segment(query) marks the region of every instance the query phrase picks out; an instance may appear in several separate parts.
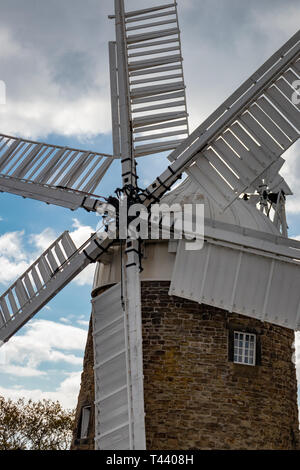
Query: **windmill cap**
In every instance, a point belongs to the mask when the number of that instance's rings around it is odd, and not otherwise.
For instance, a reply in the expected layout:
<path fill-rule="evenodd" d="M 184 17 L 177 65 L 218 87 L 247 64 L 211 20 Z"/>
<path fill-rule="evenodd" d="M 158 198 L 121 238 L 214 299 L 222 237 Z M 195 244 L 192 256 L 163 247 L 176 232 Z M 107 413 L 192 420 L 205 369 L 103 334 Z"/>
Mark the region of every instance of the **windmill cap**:
<path fill-rule="evenodd" d="M 204 204 L 204 215 L 205 219 L 211 222 L 215 221 L 262 232 L 281 236 L 280 232 L 275 226 L 269 218 L 249 202 L 242 199 L 237 199 L 224 211 L 221 210 L 216 202 L 201 189 L 198 184 L 192 181 L 188 176 L 181 184 L 162 198 L 161 202 L 170 205 L 178 203 L 181 204 Z"/>

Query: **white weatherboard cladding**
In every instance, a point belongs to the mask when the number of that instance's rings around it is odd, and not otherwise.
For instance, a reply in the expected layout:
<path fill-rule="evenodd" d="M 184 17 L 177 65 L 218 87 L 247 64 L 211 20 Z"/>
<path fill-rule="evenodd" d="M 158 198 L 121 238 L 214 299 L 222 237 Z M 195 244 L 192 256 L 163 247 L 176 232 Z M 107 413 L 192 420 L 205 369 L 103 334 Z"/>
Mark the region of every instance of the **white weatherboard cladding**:
<path fill-rule="evenodd" d="M 274 253 L 245 248 L 242 244 L 238 245 L 207 240 L 202 250 L 189 252 L 185 250 L 184 242 L 179 243 L 170 289 L 170 294 L 227 310 L 296 330 L 300 329 L 300 317 L 299 313 L 300 297 L 299 285 L 300 281 L 300 264 L 295 260 L 278 256 Z"/>
<path fill-rule="evenodd" d="M 131 446 L 129 384 L 127 354 L 126 325 L 124 312 L 121 303 L 121 292 L 120 283 L 93 300 L 93 308 L 92 312 L 93 322 L 94 352 L 95 400 L 95 439 L 96 449 L 107 450 L 129 450 Z"/>

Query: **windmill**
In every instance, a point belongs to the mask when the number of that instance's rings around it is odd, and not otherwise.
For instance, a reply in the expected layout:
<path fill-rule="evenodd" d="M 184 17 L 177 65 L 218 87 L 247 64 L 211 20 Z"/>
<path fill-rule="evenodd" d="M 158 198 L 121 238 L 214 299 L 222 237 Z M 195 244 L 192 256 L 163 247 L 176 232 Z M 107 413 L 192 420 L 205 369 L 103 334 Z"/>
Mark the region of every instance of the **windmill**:
<path fill-rule="evenodd" d="M 282 155 L 299 138 L 300 124 L 299 105 L 293 103 L 294 83 L 300 76 L 300 31 L 296 34 L 271 57 L 246 81 L 203 123 L 189 134 L 180 34 L 176 2 L 136 11 L 125 11 L 124 0 L 115 0 L 116 41 L 109 43 L 113 135 L 113 156 L 100 153 L 46 144 L 5 135 L 0 135 L 0 191 L 6 192 L 75 210 L 81 208 L 93 213 L 107 210 L 107 201 L 97 195 L 101 181 L 114 159 L 121 159 L 123 187 L 118 192 L 132 204 L 138 202 L 148 208 L 160 201 L 195 201 L 195 195 L 204 194 L 214 215 L 205 219 L 205 244 L 202 250 L 191 252 L 185 250 L 184 240 L 169 245 L 166 251 L 174 253 L 169 294 L 296 330 L 300 328 L 299 257 L 300 242 L 288 238 L 284 206 L 285 198 L 291 191 L 279 172 L 284 162 Z M 144 251 L 139 240 L 100 239 L 95 233 L 80 247 L 76 247 L 68 232 L 64 232 L 0 298 L 0 341 L 6 342 L 49 301 L 89 264 L 97 262 L 97 277 L 102 276 L 107 266 L 122 261 L 122 274 L 117 283 L 108 278 L 106 291 L 93 298 L 93 328 L 94 344 L 96 449 L 146 449 L 144 400 L 140 263 Z M 170 165 L 145 190 L 138 187 L 137 158 L 170 150 Z M 169 192 L 184 172 L 189 176 L 180 186 Z M 244 290 L 251 278 L 255 279 L 255 292 Z"/>

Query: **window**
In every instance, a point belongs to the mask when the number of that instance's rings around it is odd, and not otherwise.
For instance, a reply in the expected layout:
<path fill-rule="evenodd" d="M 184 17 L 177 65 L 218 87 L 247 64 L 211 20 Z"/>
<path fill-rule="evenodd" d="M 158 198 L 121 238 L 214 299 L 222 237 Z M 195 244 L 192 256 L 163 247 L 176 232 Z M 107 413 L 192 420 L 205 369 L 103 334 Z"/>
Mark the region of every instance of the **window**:
<path fill-rule="evenodd" d="M 234 331 L 234 363 L 250 365 L 252 366 L 256 365 L 256 335 L 244 332 Z"/>
<path fill-rule="evenodd" d="M 90 420 L 91 408 L 90 406 L 86 406 L 82 408 L 81 419 L 80 435 L 80 439 L 84 439 L 88 437 L 89 424 Z"/>

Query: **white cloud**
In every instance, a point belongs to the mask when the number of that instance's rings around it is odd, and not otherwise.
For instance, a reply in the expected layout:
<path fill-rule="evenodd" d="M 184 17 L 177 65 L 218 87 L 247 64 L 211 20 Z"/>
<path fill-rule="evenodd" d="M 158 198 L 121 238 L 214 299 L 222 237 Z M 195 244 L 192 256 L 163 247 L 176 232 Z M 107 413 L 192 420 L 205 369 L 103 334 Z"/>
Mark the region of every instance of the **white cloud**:
<path fill-rule="evenodd" d="M 28 263 L 24 262 L 19 262 L 15 261 L 13 262 L 9 259 L 5 257 L 1 256 L 0 257 L 0 264 L 1 268 L 0 275 L 0 282 L 3 283 L 7 283 L 13 280 L 14 280 L 26 270 L 28 266 Z"/>
<path fill-rule="evenodd" d="M 0 264 L 1 268 L 0 273 L 0 283 L 7 283 L 16 278 L 26 270 L 28 266 L 28 257 L 24 251 L 23 246 L 24 231 L 17 231 L 15 232 L 8 232 L 0 236 Z"/>
<path fill-rule="evenodd" d="M 12 388 L 0 387 L 0 395 L 14 399 L 20 397 L 30 398 L 36 400 L 47 398 L 54 400 L 59 400 L 64 407 L 70 408 L 75 406 L 79 389 L 83 358 L 83 353 L 86 342 L 87 332 L 81 328 L 45 320 L 35 320 L 24 327 L 23 334 L 12 337 L 9 342 L 4 344 L 0 350 L 2 361 L 0 361 L 0 373 L 20 378 L 30 378 L 47 377 L 47 371 L 53 371 L 53 366 L 57 367 L 58 365 L 67 364 L 74 366 L 78 366 L 80 370 L 72 373 L 64 373 L 63 369 L 58 371 L 67 376 L 54 391 L 50 390 L 46 391 L 39 388 L 32 389 L 26 388 L 19 384 Z"/>
<path fill-rule="evenodd" d="M 77 247 L 79 247 L 90 238 L 91 234 L 95 232 L 95 228 L 94 230 L 91 226 L 86 226 L 81 224 L 77 218 L 73 218 L 73 225 L 74 230 L 70 232 L 70 234 L 75 243 Z"/>
<path fill-rule="evenodd" d="M 86 327 L 89 326 L 89 321 L 82 320 L 78 320 L 77 323 L 82 326 Z"/>
<path fill-rule="evenodd" d="M 30 238 L 30 243 L 38 250 L 39 254 L 43 252 L 54 242 L 57 237 L 57 235 L 55 231 L 51 228 L 46 228 L 39 234 L 34 234 L 30 235 L 29 240 Z"/>
<path fill-rule="evenodd" d="M 74 218 L 73 221 L 73 226 L 74 230 L 70 232 L 70 234 L 75 243 L 78 248 L 84 243 L 90 238 L 91 234 L 96 231 L 90 226 L 81 225 L 78 219 Z M 92 285 L 93 281 L 95 267 L 93 264 L 89 264 L 75 279 L 74 282 L 80 286 L 87 285 Z"/>
<path fill-rule="evenodd" d="M 62 317 L 58 320 L 63 323 L 68 324 L 70 323 L 70 320 L 68 318 Z"/>
<path fill-rule="evenodd" d="M 31 234 L 26 237 L 24 231 L 8 232 L 0 236 L 0 263 L 1 267 L 0 276 L 0 283 L 6 284 L 15 281 L 30 265 L 36 259 L 55 241 L 59 234 L 52 228 L 45 228 L 41 233 L 35 234 Z M 70 232 L 71 237 L 78 248 L 89 239 L 91 235 L 95 230 L 90 226 L 82 225 L 78 219 L 74 218 L 72 227 L 75 229 Z M 86 285 L 91 285 L 93 281 L 94 266 L 90 265 L 75 278 L 74 282 L 81 286 Z M 25 245 L 28 238 L 29 245 Z"/>
<path fill-rule="evenodd" d="M 78 285 L 80 286 L 89 285 L 91 286 L 93 282 L 95 267 L 95 265 L 91 264 L 90 264 L 75 278 L 74 282 Z"/>
<path fill-rule="evenodd" d="M 280 173 L 286 180 L 294 194 L 287 197 L 287 204 L 286 206 L 288 214 L 300 214 L 300 189 L 299 185 L 300 171 L 300 142 L 295 143 L 289 150 L 284 153 L 283 158 L 285 159 L 285 163 Z"/>
<path fill-rule="evenodd" d="M 0 365 L 0 373 L 3 373 L 19 377 L 34 377 L 45 376 L 46 372 L 35 368 L 29 367 L 18 366 L 10 364 L 5 363 Z"/>
<path fill-rule="evenodd" d="M 82 366 L 82 354 L 85 346 L 87 332 L 81 328 L 45 320 L 35 320 L 25 326 L 24 330 L 24 334 L 12 337 L 9 342 L 4 344 L 1 349 L 4 355 L 6 364 L 10 366 L 15 366 L 28 367 L 29 370 L 36 369 L 44 363 L 61 363 Z M 5 373 L 5 368 L 1 371 Z M 13 375 L 13 368 L 11 372 Z"/>
<path fill-rule="evenodd" d="M 6 398 L 17 399 L 22 397 L 36 401 L 43 399 L 50 399 L 54 401 L 59 401 L 65 409 L 71 409 L 76 406 L 79 390 L 80 384 L 81 372 L 74 372 L 72 373 L 66 374 L 67 376 L 60 384 L 55 391 L 44 391 L 38 388 L 34 389 L 25 388 L 19 387 L 10 388 L 0 387 L 0 395 Z"/>
<path fill-rule="evenodd" d="M 73 75 L 75 83 L 76 75 L 83 79 L 85 54 L 88 58 L 92 53 L 84 53 L 84 45 L 79 46 L 78 51 L 65 43 L 65 50 L 58 50 L 56 41 L 56 53 L 46 53 L 50 45 L 45 42 L 46 38 L 42 36 L 40 41 L 35 41 L 30 32 L 31 28 L 27 28 L 27 40 L 23 42 L 14 26 L 1 23 L 0 34 L 1 47 L 0 56 L 1 63 L 6 70 L 3 77 L 7 86 L 7 101 L 6 106 L 1 108 L 0 120 L 1 126 L 1 132 L 31 138 L 38 138 L 53 133 L 85 139 L 101 133 L 109 133 L 111 126 L 107 116 L 110 112 L 109 96 L 106 89 L 108 85 L 108 69 L 101 73 L 101 63 L 97 64 L 97 75 L 92 73 L 93 63 L 92 58 L 88 63 L 90 67 L 89 74 L 90 81 L 84 83 L 75 90 L 68 83 L 67 77 L 59 76 L 67 73 L 68 60 L 71 70 L 74 66 Z M 104 80 L 99 84 L 95 76 L 102 76 Z M 79 63 L 76 57 L 76 53 L 79 57 Z M 78 65 L 80 70 L 75 70 Z"/>
<path fill-rule="evenodd" d="M 26 255 L 24 253 L 22 249 L 22 245 L 23 241 L 24 231 L 18 231 L 14 232 L 10 232 L 6 233 L 0 237 L 0 256 L 9 256 L 14 259 L 19 261 L 26 259 Z"/>
<path fill-rule="evenodd" d="M 81 328 L 45 320 L 37 320 L 30 323 L 23 329 L 23 334 L 12 337 L 10 341 L 2 346 L 0 350 L 3 361 L 0 361 L 0 373 L 20 378 L 30 378 L 47 377 L 47 370 L 51 370 L 54 365 L 68 364 L 78 366 L 80 370 L 72 373 L 64 373 L 62 369 L 59 372 L 63 373 L 66 377 L 54 391 L 50 390 L 43 390 L 39 388 L 29 389 L 19 384 L 11 388 L 0 387 L 0 395 L 15 399 L 21 397 L 30 398 L 36 400 L 47 398 L 60 401 L 63 406 L 67 408 L 71 408 L 75 406 L 79 390 L 81 372 L 82 368 L 83 354 L 87 335 L 86 331 Z M 43 365 L 47 361 L 47 368 Z"/>

